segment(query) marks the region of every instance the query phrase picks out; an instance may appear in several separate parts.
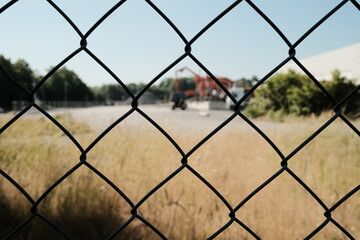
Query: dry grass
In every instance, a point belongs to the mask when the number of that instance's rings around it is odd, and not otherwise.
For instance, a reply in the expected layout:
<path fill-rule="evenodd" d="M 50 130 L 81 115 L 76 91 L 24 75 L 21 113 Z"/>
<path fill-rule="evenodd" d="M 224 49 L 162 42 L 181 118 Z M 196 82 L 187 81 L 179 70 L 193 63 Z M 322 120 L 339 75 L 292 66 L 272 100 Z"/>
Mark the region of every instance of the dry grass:
<path fill-rule="evenodd" d="M 208 181 L 234 206 L 281 168 L 279 156 L 255 131 L 236 119 L 189 157 L 189 165 L 197 171 Z M 120 124 L 89 152 L 86 160 L 108 177 L 136 204 L 149 191 L 180 166 L 181 155 L 164 137 L 148 124 L 133 129 Z M 55 127 L 47 120 L 39 120 L 35 118 L 21 118 L 0 136 L 0 168 L 10 175 L 36 200 L 51 184 L 79 161 L 80 151 Z M 82 166 L 49 194 L 39 206 L 39 211 L 60 226 L 67 233 L 76 239 L 102 239 L 131 217 L 130 206 L 109 186 L 86 166 Z M 184 169 L 140 206 L 138 213 L 150 222 L 170 239 L 182 239 L 186 240 L 205 239 L 229 221 L 227 208 L 205 185 L 188 170 Z M 290 160 L 289 166 L 329 207 L 360 183 L 360 149 L 359 138 L 341 120 L 337 120 Z M 263 239 L 302 239 L 324 221 L 323 210 L 311 196 L 288 174 L 284 172 L 243 206 L 235 215 Z M 319 118 L 290 119 L 263 130 L 279 147 L 284 154 L 288 154 L 322 124 L 328 116 Z M 28 217 L 30 204 L 8 181 L 0 176 L 0 238 Z M 358 192 L 331 215 L 356 238 L 360 238 L 360 193 Z M 16 235 L 14 239 L 62 239 L 46 224 L 37 218 Z M 141 221 L 135 220 L 115 239 L 159 239 Z M 69 116 L 58 116 L 80 142 L 88 144 L 96 137 L 85 124 L 73 121 Z M 218 239 L 253 239 L 250 235 L 234 222 Z M 178 128 L 174 137 L 183 149 L 191 149 L 196 133 L 187 133 Z M 313 239 L 348 239 L 330 223 Z M 1 127 L 9 117 L 1 116 L 0 121 Z M 354 122 L 359 127 L 359 120 Z"/>

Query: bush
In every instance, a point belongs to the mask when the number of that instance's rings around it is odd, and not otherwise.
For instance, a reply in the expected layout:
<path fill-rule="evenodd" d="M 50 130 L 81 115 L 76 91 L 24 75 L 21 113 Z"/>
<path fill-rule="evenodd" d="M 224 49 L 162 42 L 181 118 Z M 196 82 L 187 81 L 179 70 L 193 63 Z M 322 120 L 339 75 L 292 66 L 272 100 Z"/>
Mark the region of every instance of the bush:
<path fill-rule="evenodd" d="M 317 85 L 306 75 L 297 73 L 291 70 L 288 73 L 278 74 L 268 80 L 254 92 L 255 97 L 250 101 L 248 106 L 245 110 L 245 113 L 252 117 L 257 117 L 270 114 L 275 116 L 282 115 L 288 115 L 305 116 L 311 114 L 319 115 L 323 112 L 333 109 L 334 105 L 330 98 L 325 95 Z M 346 95 L 356 88 L 356 86 L 352 81 L 341 76 L 340 72 L 336 70 L 333 73 L 332 81 L 321 81 L 321 83 L 333 98 L 337 102 L 341 101 Z M 353 117 L 358 117 L 360 108 L 360 93 L 356 91 L 341 107 L 342 112 Z"/>

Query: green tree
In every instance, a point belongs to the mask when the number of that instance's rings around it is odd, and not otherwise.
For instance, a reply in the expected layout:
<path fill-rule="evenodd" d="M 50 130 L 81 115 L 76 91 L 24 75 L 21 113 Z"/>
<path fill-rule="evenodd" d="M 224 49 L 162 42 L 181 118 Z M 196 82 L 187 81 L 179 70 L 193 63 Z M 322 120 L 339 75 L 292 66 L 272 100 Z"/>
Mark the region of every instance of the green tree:
<path fill-rule="evenodd" d="M 29 91 L 32 89 L 38 80 L 38 78 L 30 67 L 28 63 L 23 60 L 19 60 L 14 63 L 12 63 L 10 59 L 5 58 L 4 56 L 0 55 L 0 64 L 1 68 L 0 75 L 0 107 L 1 107 L 7 110 L 10 110 L 12 106 L 12 101 L 22 101 L 27 100 L 29 96 L 12 82 L 9 78 L 8 75 L 13 79 L 19 84 Z"/>
<path fill-rule="evenodd" d="M 100 87 L 96 87 L 92 88 L 92 90 L 95 96 L 96 100 L 118 101 L 121 101 L 127 99 L 129 96 L 125 90 L 118 84 L 105 84 L 107 85 L 103 85 Z"/>
<path fill-rule="evenodd" d="M 336 70 L 332 73 L 332 81 L 326 82 L 322 82 L 325 87 L 337 102 L 340 101 L 348 94 L 353 90 L 354 90 L 356 86 L 353 81 L 352 81 L 341 75 L 340 71 Z M 343 113 L 359 117 L 360 115 L 360 91 L 357 91 L 356 93 L 351 96 L 349 100 L 345 102 L 342 106 L 342 109 Z"/>
<path fill-rule="evenodd" d="M 241 78 L 238 80 L 234 81 L 234 83 L 236 87 L 242 87 L 248 89 L 250 89 L 258 80 L 256 76 L 254 76 L 250 79 L 245 78 Z"/>
<path fill-rule="evenodd" d="M 93 92 L 88 88 L 86 84 L 82 82 L 82 81 L 74 71 L 68 70 L 65 66 L 54 73 L 41 87 L 38 95 L 41 100 L 50 101 L 90 101 L 95 99 Z"/>

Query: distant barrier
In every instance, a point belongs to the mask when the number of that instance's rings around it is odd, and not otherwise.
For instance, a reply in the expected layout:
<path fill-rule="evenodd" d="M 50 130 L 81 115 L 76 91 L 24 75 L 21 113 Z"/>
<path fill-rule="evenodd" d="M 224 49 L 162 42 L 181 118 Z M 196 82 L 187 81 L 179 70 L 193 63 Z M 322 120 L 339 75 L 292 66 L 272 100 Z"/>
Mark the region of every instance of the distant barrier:
<path fill-rule="evenodd" d="M 97 106 L 114 105 L 114 102 L 96 101 L 42 101 L 37 103 L 37 104 L 45 109 L 60 108 L 80 108 Z M 28 102 L 24 101 L 12 101 L 12 110 L 15 111 L 19 111 L 23 109 L 23 108 L 27 106 Z"/>
<path fill-rule="evenodd" d="M 359 86 L 342 99 L 337 102 L 314 76 L 301 63 L 296 57 L 296 48 L 314 31 L 337 11 L 346 5 L 360 11 L 360 4 L 355 0 L 345 0 L 341 2 L 324 16 L 297 40 L 293 44 L 274 23 L 251 0 L 235 1 L 192 38 L 188 40 L 171 20 L 150 0 L 145 0 L 149 5 L 176 33 L 183 42 L 184 52 L 145 86 L 141 92 L 136 95 L 116 76 L 114 72 L 99 59 L 88 47 L 87 39 L 97 28 L 103 22 L 115 11 L 121 7 L 125 0 L 120 1 L 116 4 L 85 33 L 81 32 L 76 25 L 52 0 L 46 1 L 63 17 L 79 36 L 80 46 L 48 72 L 44 78 L 30 91 L 21 86 L 15 79 L 0 66 L 0 71 L 16 86 L 28 96 L 29 101 L 14 108 L 21 110 L 0 129 L 0 134 L 4 131 L 31 108 L 35 108 L 51 121 L 59 127 L 81 152 L 80 162 L 52 184 L 38 199 L 34 199 L 12 178 L 11 174 L 0 169 L 0 177 L 7 180 L 21 192 L 31 205 L 28 218 L 4 237 L 4 239 L 9 239 L 17 235 L 21 229 L 36 218 L 42 220 L 55 230 L 65 239 L 73 239 L 51 220 L 47 218 L 37 209 L 45 197 L 80 167 L 87 167 L 100 177 L 124 199 L 131 208 L 131 217 L 115 231 L 109 235 L 107 239 L 111 239 L 121 234 L 124 229 L 132 222 L 137 219 L 147 226 L 162 239 L 168 238 L 150 222 L 140 215 L 137 209 L 156 192 L 175 177 L 180 172 L 186 169 L 207 186 L 221 201 L 228 210 L 229 221 L 222 227 L 207 237 L 211 239 L 215 239 L 232 225 L 237 225 L 245 230 L 255 239 L 260 239 L 257 233 L 251 229 L 237 217 L 236 213 L 242 209 L 243 205 L 262 190 L 271 182 L 282 174 L 288 174 L 304 188 L 323 209 L 324 219 L 322 223 L 311 231 L 305 239 L 311 239 L 329 223 L 334 225 L 350 239 L 354 239 L 350 231 L 346 229 L 332 216 L 332 212 L 355 194 L 360 189 L 360 185 L 356 186 L 344 196 L 341 196 L 335 204 L 331 206 L 326 205 L 314 191 L 288 167 L 288 161 L 336 119 L 340 119 L 355 133 L 360 136 L 359 130 L 342 114 L 342 106 L 359 90 Z M 197 58 L 192 52 L 192 45 L 209 29 L 217 22 L 239 5 L 241 1 L 251 7 L 253 11 L 263 18 L 288 47 L 288 56 L 260 80 L 256 84 L 244 97 L 237 101 L 213 74 Z M 46 110 L 35 101 L 35 95 L 38 90 L 49 78 L 53 74 L 67 62 L 81 52 L 85 53 L 94 60 L 122 86 L 132 100 L 129 105 L 130 110 L 109 127 L 88 146 L 83 147 L 77 141 L 58 121 L 48 114 Z M 190 58 L 207 74 L 215 81 L 234 103 L 234 113 L 188 152 L 184 151 L 169 134 L 150 117 L 143 112 L 138 104 L 139 98 L 168 71 L 185 58 Z M 289 154 L 285 156 L 269 137 L 241 112 L 240 105 L 263 83 L 289 61 L 293 61 L 309 77 L 328 98 L 333 105 L 334 115 L 327 120 L 323 125 Z M 112 130 L 114 126 L 135 112 L 138 113 L 161 132 L 178 151 L 182 157 L 179 161 L 180 167 L 160 182 L 138 202 L 134 202 L 127 195 L 86 160 L 86 156 L 99 141 Z M 245 198 L 236 205 L 231 205 L 221 193 L 215 188 L 200 174 L 193 168 L 188 158 L 205 143 L 236 117 L 240 117 L 259 134 L 263 137 L 279 156 L 279 170 L 268 179 L 256 188 Z M 0 8 L 0 15 L 18 1 L 12 0 Z M 66 102 L 66 106 L 81 106 L 79 103 Z M 57 103 L 46 103 L 50 106 L 58 107 Z"/>

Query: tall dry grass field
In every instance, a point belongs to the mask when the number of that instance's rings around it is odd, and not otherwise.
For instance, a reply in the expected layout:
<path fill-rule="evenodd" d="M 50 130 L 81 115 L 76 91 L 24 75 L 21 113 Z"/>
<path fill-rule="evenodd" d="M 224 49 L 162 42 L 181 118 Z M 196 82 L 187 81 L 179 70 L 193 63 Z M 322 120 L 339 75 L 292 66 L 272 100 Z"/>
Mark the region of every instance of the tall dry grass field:
<path fill-rule="evenodd" d="M 281 168 L 281 159 L 262 137 L 239 119 L 235 119 L 189 157 L 188 163 L 221 193 L 233 207 L 240 203 L 244 198 Z M 87 154 L 87 161 L 115 183 L 135 204 L 160 182 L 181 166 L 181 156 L 163 135 L 144 121 L 142 125 L 128 128 L 124 122 L 116 127 Z M 47 119 L 24 117 L 17 121 L 0 135 L 0 167 L 16 181 L 36 200 L 54 182 L 79 162 L 80 152 L 68 138 Z M 131 208 L 123 198 L 84 164 L 60 184 L 39 204 L 39 212 L 55 223 L 74 239 L 103 239 L 131 217 Z M 207 238 L 229 221 L 229 211 L 219 198 L 192 173 L 185 168 L 139 207 L 138 213 L 170 239 L 194 240 Z M 336 120 L 290 160 L 288 167 L 299 177 L 330 207 L 360 183 L 360 144 L 358 136 L 340 120 Z M 237 217 L 263 239 L 303 239 L 325 220 L 323 208 L 287 172 L 283 173 L 252 198 L 235 213 Z M 283 123 L 256 122 L 273 141 L 285 155 L 290 153 L 326 120 L 326 116 L 320 118 L 289 119 Z M 12 185 L 4 177 L 0 177 L 0 239 L 31 215 L 29 201 Z M 360 193 L 358 192 L 333 212 L 332 217 L 350 232 L 356 239 L 360 239 Z M 36 218 L 15 235 L 13 239 L 63 239 L 40 218 Z M 85 147 L 97 136 L 86 124 L 74 121 L 69 115 L 57 117 Z M 161 239 L 140 221 L 136 219 L 114 239 Z M 169 126 L 172 135 L 184 151 L 188 151 L 200 140 L 203 133 L 187 132 L 173 126 Z M 253 239 L 251 235 L 234 223 L 216 239 Z M 330 222 L 314 239 L 348 239 L 345 235 Z M 9 120 L 11 116 L 0 116 L 0 126 Z M 355 126 L 359 127 L 359 121 L 354 121 Z"/>

